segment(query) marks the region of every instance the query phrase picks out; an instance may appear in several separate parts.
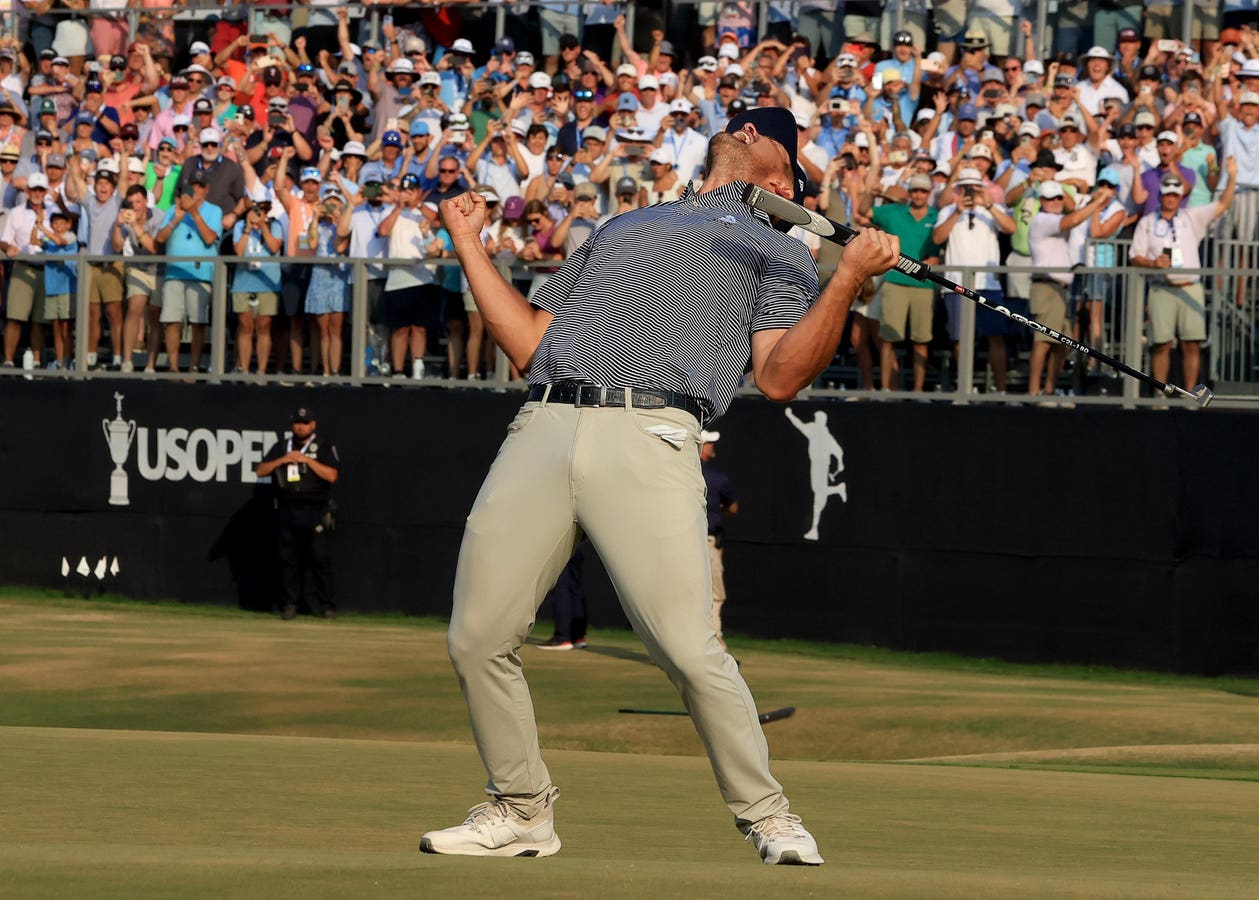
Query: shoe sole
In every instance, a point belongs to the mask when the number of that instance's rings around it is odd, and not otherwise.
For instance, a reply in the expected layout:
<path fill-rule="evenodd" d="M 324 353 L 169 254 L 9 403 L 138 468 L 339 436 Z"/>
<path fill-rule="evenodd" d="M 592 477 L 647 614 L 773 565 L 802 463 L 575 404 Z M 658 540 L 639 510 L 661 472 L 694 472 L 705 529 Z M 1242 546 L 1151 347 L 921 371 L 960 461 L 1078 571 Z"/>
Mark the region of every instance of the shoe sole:
<path fill-rule="evenodd" d="M 768 858 L 763 859 L 764 863 L 770 865 L 817 866 L 824 864 L 824 860 L 818 855 L 808 858 L 802 858 L 797 851 L 789 850 L 783 852 L 775 861 Z"/>
<path fill-rule="evenodd" d="M 551 856 L 558 852 L 561 846 L 559 838 L 554 836 L 550 841 L 538 844 L 524 844 L 514 843 L 499 848 L 462 851 L 445 851 L 435 848 L 430 838 L 422 836 L 419 849 L 423 853 L 438 855 L 450 855 L 537 858 Z"/>

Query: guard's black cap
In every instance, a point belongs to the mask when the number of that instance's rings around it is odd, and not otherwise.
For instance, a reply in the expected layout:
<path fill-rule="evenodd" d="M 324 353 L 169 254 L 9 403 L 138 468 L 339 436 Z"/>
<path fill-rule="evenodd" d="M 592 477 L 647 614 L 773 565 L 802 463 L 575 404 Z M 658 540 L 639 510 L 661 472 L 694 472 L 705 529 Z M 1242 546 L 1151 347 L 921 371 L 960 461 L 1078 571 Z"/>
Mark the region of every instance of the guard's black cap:
<path fill-rule="evenodd" d="M 728 123 L 725 130 L 728 134 L 737 132 L 747 123 L 752 123 L 759 134 L 772 139 L 779 143 L 787 150 L 794 174 L 793 200 L 798 203 L 803 199 L 807 176 L 797 160 L 798 132 L 795 116 L 788 110 L 780 107 L 759 107 L 747 109 L 733 116 Z"/>
<path fill-rule="evenodd" d="M 304 406 L 296 409 L 293 414 L 291 421 L 305 423 L 315 421 L 316 418 L 313 410 L 309 407 Z"/>

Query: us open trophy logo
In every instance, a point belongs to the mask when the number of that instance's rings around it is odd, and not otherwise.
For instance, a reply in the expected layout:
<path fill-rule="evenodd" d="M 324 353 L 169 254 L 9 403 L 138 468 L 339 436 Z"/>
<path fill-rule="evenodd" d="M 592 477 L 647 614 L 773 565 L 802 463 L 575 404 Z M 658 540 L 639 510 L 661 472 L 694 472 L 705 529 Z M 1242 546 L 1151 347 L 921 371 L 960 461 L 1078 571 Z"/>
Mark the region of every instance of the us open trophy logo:
<path fill-rule="evenodd" d="M 128 484 L 128 475 L 124 468 L 136 432 L 137 420 L 124 420 L 122 413 L 123 394 L 115 393 L 116 409 L 115 419 L 102 419 L 102 426 L 111 459 L 116 467 L 111 474 L 109 504 L 120 506 L 129 505 Z"/>

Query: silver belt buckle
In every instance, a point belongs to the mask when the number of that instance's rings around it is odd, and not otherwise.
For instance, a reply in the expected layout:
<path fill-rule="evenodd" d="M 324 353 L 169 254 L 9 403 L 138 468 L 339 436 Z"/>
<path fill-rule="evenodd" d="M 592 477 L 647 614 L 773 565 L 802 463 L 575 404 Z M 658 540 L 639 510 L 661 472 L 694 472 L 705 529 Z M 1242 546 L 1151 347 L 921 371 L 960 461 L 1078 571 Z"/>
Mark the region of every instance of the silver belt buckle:
<path fill-rule="evenodd" d="M 577 386 L 576 398 L 573 405 L 578 408 L 589 407 L 602 407 L 606 405 L 606 398 L 607 388 L 602 386 L 581 384 Z M 591 392 L 595 399 L 588 401 L 585 399 L 587 390 Z"/>

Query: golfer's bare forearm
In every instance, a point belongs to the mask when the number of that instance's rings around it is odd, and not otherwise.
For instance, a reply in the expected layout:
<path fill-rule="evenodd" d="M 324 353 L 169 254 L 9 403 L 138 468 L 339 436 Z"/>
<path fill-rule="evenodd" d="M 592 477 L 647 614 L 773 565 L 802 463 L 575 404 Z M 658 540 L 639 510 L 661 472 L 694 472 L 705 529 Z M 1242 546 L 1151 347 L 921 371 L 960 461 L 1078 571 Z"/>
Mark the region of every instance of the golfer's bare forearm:
<path fill-rule="evenodd" d="M 852 303 L 864 280 L 842 265 L 836 271 L 815 303 L 795 325 L 783 332 L 755 372 L 757 387 L 771 400 L 785 401 L 794 398 L 799 391 L 809 386 L 832 361 L 844 328 Z"/>
<path fill-rule="evenodd" d="M 544 332 L 552 317 L 550 313 L 535 308 L 509 283 L 504 279 L 482 244 L 478 234 L 454 240 L 455 252 L 463 268 L 470 289 L 487 330 L 512 363 L 522 372 L 527 370 Z"/>

